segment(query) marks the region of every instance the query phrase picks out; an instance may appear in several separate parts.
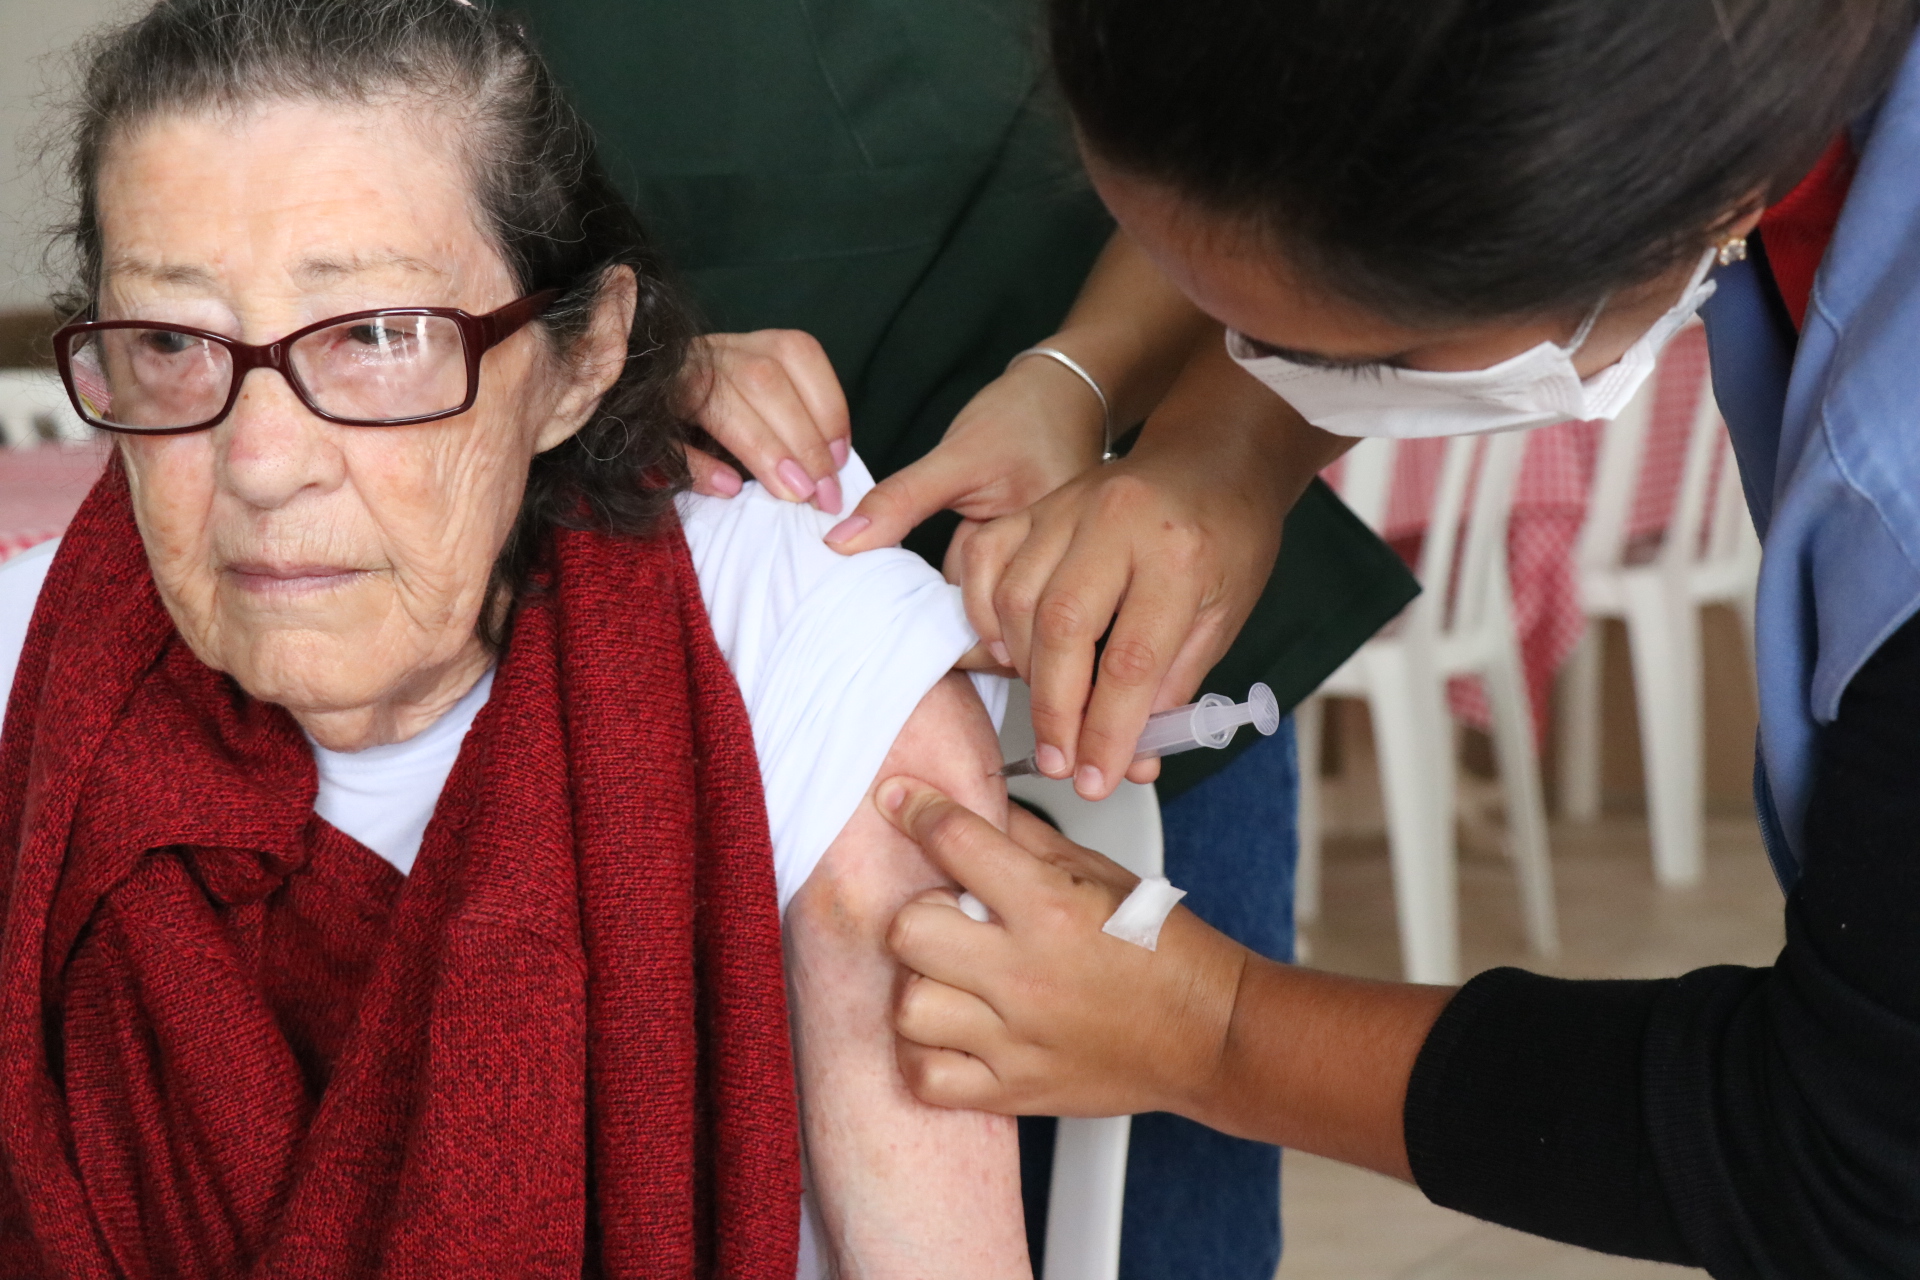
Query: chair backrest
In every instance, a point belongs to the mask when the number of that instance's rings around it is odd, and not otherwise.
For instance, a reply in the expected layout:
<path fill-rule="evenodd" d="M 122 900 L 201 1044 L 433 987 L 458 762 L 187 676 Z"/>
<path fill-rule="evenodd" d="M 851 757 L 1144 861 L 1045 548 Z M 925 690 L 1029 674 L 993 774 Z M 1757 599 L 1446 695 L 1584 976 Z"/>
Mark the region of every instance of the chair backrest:
<path fill-rule="evenodd" d="M 1641 475 L 1657 390 L 1657 377 L 1648 380 L 1624 410 L 1602 430 L 1587 510 L 1575 551 L 1576 566 L 1582 570 L 1611 570 L 1625 564 L 1630 534 L 1630 524 Z"/>
<path fill-rule="evenodd" d="M 0 369 L 0 445 L 12 448 L 31 448 L 46 441 L 81 441 L 91 438 L 92 432 L 75 412 L 57 375 L 50 372 L 31 369 Z"/>
<path fill-rule="evenodd" d="M 1757 570 L 1759 545 L 1745 500 L 1726 425 L 1715 400 L 1710 375 L 1704 375 L 1691 428 L 1685 465 L 1672 519 L 1659 554 L 1661 564 L 1677 568 L 1704 568 L 1748 563 Z"/>
<path fill-rule="evenodd" d="M 1043 1273 L 1051 1280 L 1117 1280 L 1130 1125 L 1130 1116 L 1095 1119 L 1063 1119 L 1058 1122 L 1051 1176 Z M 1164 841 L 1155 789 L 1125 781 L 1107 801 L 1091 802 L 1078 796 L 1070 782 L 1029 776 L 1010 780 L 1010 794 L 1044 812 L 1069 839 L 1100 852 L 1142 877 L 1162 875 Z M 1035 748 L 1026 686 L 1016 680 L 1011 690 L 1000 741 L 1008 759 L 1022 759 Z"/>
<path fill-rule="evenodd" d="M 1718 473 L 1715 478 L 1714 498 L 1703 551 L 1703 563 L 1718 565 L 1745 562 L 1757 572 L 1761 551 L 1760 545 L 1729 443 L 1720 453 Z"/>
<path fill-rule="evenodd" d="M 1440 637 L 1473 634 L 1504 620 L 1507 590 L 1507 540 L 1512 504 L 1527 441 L 1524 431 L 1449 439 L 1421 547 L 1418 576 L 1423 586 L 1422 595 L 1409 610 L 1407 626 Z"/>
<path fill-rule="evenodd" d="M 1514 499 L 1528 441 L 1527 432 L 1508 432 L 1479 438 L 1479 466 L 1467 519 L 1452 611 L 1447 628 L 1450 632 L 1478 631 L 1493 625 L 1505 625 L 1510 594 L 1509 571 L 1509 532 Z"/>
<path fill-rule="evenodd" d="M 1751 558 L 1756 548 L 1724 424 L 1713 395 L 1710 372 L 1703 364 L 1686 439 L 1680 475 L 1654 561 L 1673 570 Z M 1587 513 L 1576 551 L 1576 563 L 1582 572 L 1610 572 L 1627 566 L 1636 543 L 1634 521 L 1647 461 L 1656 405 L 1671 363 L 1671 347 L 1660 371 L 1644 385 L 1624 412 L 1603 429 Z"/>
<path fill-rule="evenodd" d="M 1474 631 L 1499 621 L 1507 589 L 1507 538 L 1512 502 L 1526 448 L 1527 432 L 1447 439 L 1425 523 L 1417 574 L 1424 590 L 1403 615 L 1403 627 L 1435 638 Z M 1348 507 L 1376 533 L 1386 529 L 1402 445 L 1397 440 L 1372 438 L 1359 441 L 1343 461 L 1338 490 Z"/>

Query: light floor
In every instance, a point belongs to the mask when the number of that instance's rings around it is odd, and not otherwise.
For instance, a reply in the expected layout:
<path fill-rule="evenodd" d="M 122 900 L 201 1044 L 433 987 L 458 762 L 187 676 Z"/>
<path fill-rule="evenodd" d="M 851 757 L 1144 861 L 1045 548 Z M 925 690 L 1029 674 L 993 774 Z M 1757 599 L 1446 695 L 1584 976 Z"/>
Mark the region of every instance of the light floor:
<path fill-rule="evenodd" d="M 1608 816 L 1587 827 L 1555 823 L 1552 841 L 1564 954 L 1550 962 L 1526 954 L 1513 880 L 1489 833 L 1466 841 L 1461 852 L 1463 947 L 1467 973 L 1509 963 L 1564 976 L 1663 977 L 1713 963 L 1769 964 L 1782 944 L 1781 903 L 1750 815 L 1709 820 L 1707 874 L 1697 889 L 1661 890 L 1652 881 L 1643 819 Z M 1702 1275 L 1697 1271 L 1613 1258 L 1536 1239 L 1434 1207 L 1410 1187 L 1380 1176 L 1290 1151 L 1284 1159 L 1283 1198 L 1286 1245 L 1278 1280 L 1640 1280 Z M 1326 843 L 1324 906 L 1319 921 L 1302 933 L 1308 955 L 1315 966 L 1366 976 L 1398 978 L 1399 962 L 1384 839 L 1352 834 Z"/>

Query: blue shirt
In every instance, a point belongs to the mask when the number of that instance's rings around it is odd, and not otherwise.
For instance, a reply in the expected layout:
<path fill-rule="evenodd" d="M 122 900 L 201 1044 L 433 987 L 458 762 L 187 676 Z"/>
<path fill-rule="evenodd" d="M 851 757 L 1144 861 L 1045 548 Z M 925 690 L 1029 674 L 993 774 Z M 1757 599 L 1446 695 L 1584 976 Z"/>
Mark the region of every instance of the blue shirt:
<path fill-rule="evenodd" d="M 1720 271 L 1718 292 L 1705 309 L 1716 394 L 1728 423 L 1750 510 L 1765 547 L 1755 621 L 1761 731 L 1755 795 L 1770 857 L 1784 887 L 1798 879 L 1804 825 L 1821 727 L 1836 718 L 1842 693 L 1857 670 L 1920 605 L 1920 45 L 1917 38 L 1889 94 L 1861 131 L 1859 166 L 1832 241 L 1818 272 L 1798 343 L 1777 322 L 1751 262 Z"/>

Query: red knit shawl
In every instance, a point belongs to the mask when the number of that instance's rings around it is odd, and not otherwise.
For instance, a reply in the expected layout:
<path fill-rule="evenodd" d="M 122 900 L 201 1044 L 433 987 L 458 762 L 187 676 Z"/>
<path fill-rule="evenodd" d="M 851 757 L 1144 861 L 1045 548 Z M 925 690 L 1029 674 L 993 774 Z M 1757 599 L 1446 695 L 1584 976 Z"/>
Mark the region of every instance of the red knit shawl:
<path fill-rule="evenodd" d="M 0 1275 L 67 1277 L 793 1277 L 798 1234 L 798 1136 L 769 839 L 746 712 L 708 626 L 683 538 L 558 534 L 544 591 L 521 610 L 494 686 L 441 796 L 410 879 L 314 815 L 316 768 L 294 721 L 199 662 L 176 634 L 154 588 L 117 463 L 88 497 L 54 562 L 32 622 L 0 745 Z"/>

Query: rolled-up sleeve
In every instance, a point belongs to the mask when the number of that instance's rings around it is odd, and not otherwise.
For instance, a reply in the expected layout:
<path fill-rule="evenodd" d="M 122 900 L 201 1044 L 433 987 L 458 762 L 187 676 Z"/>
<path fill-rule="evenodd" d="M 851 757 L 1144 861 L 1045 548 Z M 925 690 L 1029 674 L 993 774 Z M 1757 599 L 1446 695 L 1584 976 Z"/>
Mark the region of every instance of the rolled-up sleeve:
<path fill-rule="evenodd" d="M 977 641 L 957 590 L 916 554 L 892 548 L 845 557 L 824 544 L 824 534 L 842 519 L 775 497 L 753 483 L 731 500 L 688 495 L 680 500 L 681 517 L 716 638 L 737 680 L 750 718 L 765 791 L 781 908 L 785 908 L 866 795 L 897 735 L 925 695 Z M 854 456 L 840 474 L 848 510 L 874 485 L 862 462 Z M 974 680 L 997 721 L 1004 706 L 1004 683 L 988 677 Z"/>

